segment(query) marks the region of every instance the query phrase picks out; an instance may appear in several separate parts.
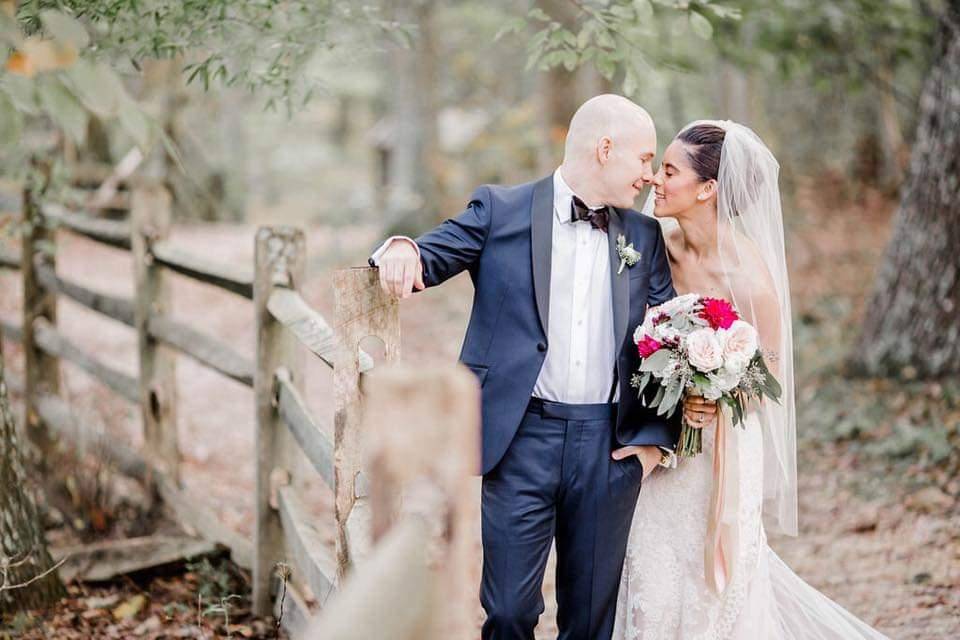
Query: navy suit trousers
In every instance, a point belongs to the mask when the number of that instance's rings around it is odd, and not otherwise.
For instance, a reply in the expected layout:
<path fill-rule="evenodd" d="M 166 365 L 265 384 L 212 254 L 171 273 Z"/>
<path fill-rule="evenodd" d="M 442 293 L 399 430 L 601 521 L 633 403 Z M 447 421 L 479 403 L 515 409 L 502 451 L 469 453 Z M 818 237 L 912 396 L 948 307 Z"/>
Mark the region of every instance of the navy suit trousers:
<path fill-rule="evenodd" d="M 615 404 L 572 405 L 533 399 L 503 459 L 482 478 L 483 573 L 480 596 L 487 615 L 482 632 L 483 640 L 533 640 L 536 623 L 544 608 L 541 589 L 551 543 L 556 538 L 558 623 L 560 640 L 608 640 L 612 633 L 617 595 L 630 526 L 644 471 L 636 455 L 621 461 L 612 460 L 610 453 L 617 445 L 614 438 Z"/>

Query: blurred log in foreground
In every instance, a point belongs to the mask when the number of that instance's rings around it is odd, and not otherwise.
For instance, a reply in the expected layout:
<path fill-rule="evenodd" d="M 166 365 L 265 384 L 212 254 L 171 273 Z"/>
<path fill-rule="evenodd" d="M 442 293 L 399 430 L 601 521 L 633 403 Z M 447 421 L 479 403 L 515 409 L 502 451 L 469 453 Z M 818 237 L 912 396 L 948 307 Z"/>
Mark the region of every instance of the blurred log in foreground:
<path fill-rule="evenodd" d="M 474 375 L 459 365 L 424 370 L 407 366 L 388 367 L 371 374 L 363 383 L 366 400 L 362 430 L 371 482 L 374 548 L 346 579 L 340 591 L 326 606 L 305 637 L 328 640 L 357 640 L 369 638 L 424 640 L 469 637 L 472 627 L 471 607 L 475 594 L 469 579 L 478 505 L 470 477 L 479 467 L 479 392 Z"/>

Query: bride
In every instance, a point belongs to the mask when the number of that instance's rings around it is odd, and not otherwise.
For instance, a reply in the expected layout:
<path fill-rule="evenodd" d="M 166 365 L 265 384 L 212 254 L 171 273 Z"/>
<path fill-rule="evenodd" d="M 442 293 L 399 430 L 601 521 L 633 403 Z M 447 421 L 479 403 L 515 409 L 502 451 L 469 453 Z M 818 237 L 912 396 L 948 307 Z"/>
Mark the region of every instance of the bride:
<path fill-rule="evenodd" d="M 703 454 L 680 460 L 676 469 L 646 479 L 635 511 L 619 590 L 614 638 L 624 640 L 736 639 L 741 640 L 837 640 L 886 638 L 796 576 L 767 545 L 765 526 L 795 536 L 797 528 L 795 431 L 790 303 L 776 160 L 760 139 L 747 127 L 727 121 L 699 121 L 685 127 L 667 149 L 645 212 L 663 220 L 674 284 L 679 294 L 692 292 L 731 300 L 743 316 L 757 328 L 766 359 L 785 390 L 780 404 L 768 401 L 751 405 L 743 428 L 734 428 L 714 404 L 690 398 L 684 406 L 684 419 L 703 430 Z"/>

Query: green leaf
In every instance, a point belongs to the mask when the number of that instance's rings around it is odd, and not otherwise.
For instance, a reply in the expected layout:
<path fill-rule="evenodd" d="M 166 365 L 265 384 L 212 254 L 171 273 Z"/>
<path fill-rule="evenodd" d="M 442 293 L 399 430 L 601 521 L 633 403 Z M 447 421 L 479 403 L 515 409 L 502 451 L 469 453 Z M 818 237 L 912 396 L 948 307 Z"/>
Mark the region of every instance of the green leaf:
<path fill-rule="evenodd" d="M 83 145 L 86 137 L 88 115 L 87 111 L 73 95 L 63 84 L 59 78 L 50 76 L 44 78 L 38 84 L 38 92 L 43 108 L 70 139 L 78 145 Z"/>
<path fill-rule="evenodd" d="M 24 39 L 21 31 L 15 19 L 7 15 L 4 11 L 0 11 L 0 42 L 15 47 L 19 47 Z"/>
<path fill-rule="evenodd" d="M 70 16 L 59 11 L 51 10 L 45 10 L 40 13 L 41 22 L 46 30 L 55 40 L 72 44 L 79 50 L 89 45 L 89 36 L 85 28 L 80 23 Z"/>
<path fill-rule="evenodd" d="M 543 22 L 547 22 L 551 21 L 551 18 L 546 12 L 539 8 L 532 8 L 528 14 L 528 19 L 538 20 Z"/>
<path fill-rule="evenodd" d="M 616 71 L 616 65 L 614 61 L 607 52 L 598 52 L 596 59 L 596 64 L 597 70 L 607 79 L 611 81 Z"/>
<path fill-rule="evenodd" d="M 10 74 L 4 74 L 0 76 L 1 85 L 3 90 L 17 110 L 28 115 L 37 115 L 39 112 L 34 82 L 30 79 L 18 75 Z"/>
<path fill-rule="evenodd" d="M 8 96 L 4 93 L 0 91 L 0 145 L 14 145 L 18 143 L 23 124 L 23 114 L 14 105 Z"/>
<path fill-rule="evenodd" d="M 658 414 L 665 415 L 675 409 L 683 390 L 680 385 L 671 385 L 665 392 L 660 404 L 660 409 L 658 410 Z"/>
<path fill-rule="evenodd" d="M 613 49 L 617 46 L 614 39 L 609 30 L 604 29 L 599 32 L 597 38 L 597 43 L 599 47 L 606 49 Z"/>
<path fill-rule="evenodd" d="M 650 20 L 653 16 L 653 8 L 649 0 L 634 0 L 633 5 L 638 20 Z"/>
<path fill-rule="evenodd" d="M 666 365 L 672 353 L 667 349 L 661 349 L 642 360 L 640 367 L 640 372 L 658 372 Z"/>
<path fill-rule="evenodd" d="M 705 40 L 709 40 L 712 38 L 713 30 L 713 26 L 704 15 L 692 9 L 689 16 L 690 25 L 694 32 L 700 37 Z"/>
<path fill-rule="evenodd" d="M 134 141 L 141 150 L 145 152 L 150 148 L 153 142 L 155 130 L 155 124 L 133 99 L 127 99 L 118 111 L 118 118 L 121 126 L 124 130 Z"/>
<path fill-rule="evenodd" d="M 120 80 L 113 71 L 104 63 L 93 64 L 81 58 L 65 74 L 68 83 L 73 92 L 85 107 L 101 118 L 109 118 L 115 115 L 121 102 L 126 96 L 126 92 Z"/>
<path fill-rule="evenodd" d="M 527 22 L 523 17 L 516 17 L 510 20 L 499 29 L 494 38 L 494 41 L 498 41 L 505 36 L 509 34 L 522 32 L 526 28 Z"/>

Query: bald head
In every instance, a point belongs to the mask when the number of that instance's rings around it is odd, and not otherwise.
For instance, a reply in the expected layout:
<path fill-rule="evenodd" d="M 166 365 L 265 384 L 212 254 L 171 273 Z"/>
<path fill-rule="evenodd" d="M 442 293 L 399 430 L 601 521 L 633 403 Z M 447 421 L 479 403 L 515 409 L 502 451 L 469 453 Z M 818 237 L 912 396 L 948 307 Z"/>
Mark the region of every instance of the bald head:
<path fill-rule="evenodd" d="M 652 118 L 646 110 L 625 97 L 613 94 L 602 94 L 588 100 L 578 108 L 571 120 L 565 143 L 565 157 L 587 153 L 592 153 L 600 139 L 605 136 L 615 140 L 623 135 L 633 134 L 643 130 L 655 131 Z"/>
<path fill-rule="evenodd" d="M 640 190 L 653 179 L 652 163 L 656 148 L 656 132 L 652 118 L 646 110 L 623 96 L 603 93 L 586 101 L 576 112 L 571 120 L 566 139 L 563 164 L 560 171 L 573 191 L 593 205 L 605 204 L 623 208 L 631 207 Z"/>

